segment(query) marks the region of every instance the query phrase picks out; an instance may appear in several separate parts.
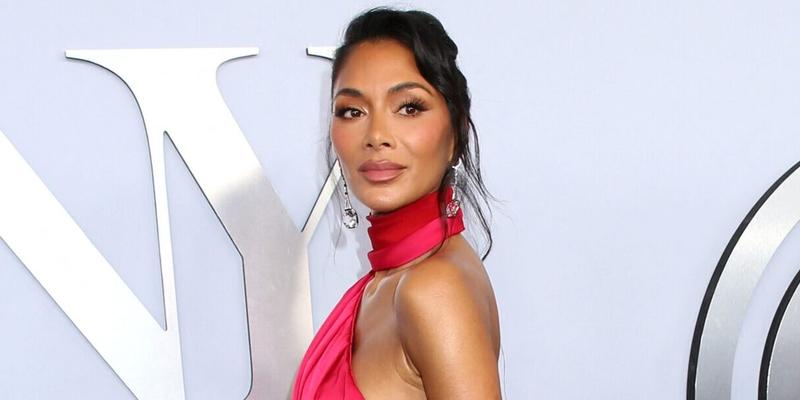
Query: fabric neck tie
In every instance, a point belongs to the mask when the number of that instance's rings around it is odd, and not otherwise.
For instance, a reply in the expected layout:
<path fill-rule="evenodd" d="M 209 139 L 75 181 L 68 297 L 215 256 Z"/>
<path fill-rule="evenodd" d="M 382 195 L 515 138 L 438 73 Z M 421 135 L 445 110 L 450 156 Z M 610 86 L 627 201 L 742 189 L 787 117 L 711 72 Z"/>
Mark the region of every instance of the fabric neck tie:
<path fill-rule="evenodd" d="M 367 254 L 373 271 L 385 270 L 403 265 L 415 259 L 436 247 L 446 239 L 464 230 L 463 214 L 460 208 L 454 217 L 442 217 L 438 201 L 438 192 L 434 191 L 396 210 L 385 214 L 369 215 L 367 219 L 371 225 L 368 229 L 368 234 L 374 249 Z M 452 199 L 453 189 L 448 187 L 445 193 L 445 204 Z"/>

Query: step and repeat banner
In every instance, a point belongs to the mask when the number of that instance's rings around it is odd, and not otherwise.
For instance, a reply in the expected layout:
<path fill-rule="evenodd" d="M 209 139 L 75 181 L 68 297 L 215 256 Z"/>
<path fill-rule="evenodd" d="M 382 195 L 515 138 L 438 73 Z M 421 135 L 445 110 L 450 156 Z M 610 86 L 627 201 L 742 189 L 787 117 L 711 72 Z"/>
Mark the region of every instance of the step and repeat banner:
<path fill-rule="evenodd" d="M 336 188 L 340 177 L 326 162 L 330 108 L 330 56 L 351 17 L 380 3 L 361 1 L 330 2 L 212 1 L 62 2 L 0 2 L 0 342 L 0 399 L 287 399 L 294 372 L 314 332 L 347 288 L 369 270 L 367 229 L 343 230 Z M 495 245 L 485 262 L 499 305 L 502 347 L 499 365 L 504 399 L 746 399 L 779 400 L 800 398 L 800 233 L 794 230 L 800 216 L 800 6 L 794 2 L 623 1 L 464 2 L 447 0 L 387 4 L 402 8 L 420 8 L 437 16 L 459 46 L 459 64 L 469 82 L 485 180 L 494 197 L 492 227 Z"/>

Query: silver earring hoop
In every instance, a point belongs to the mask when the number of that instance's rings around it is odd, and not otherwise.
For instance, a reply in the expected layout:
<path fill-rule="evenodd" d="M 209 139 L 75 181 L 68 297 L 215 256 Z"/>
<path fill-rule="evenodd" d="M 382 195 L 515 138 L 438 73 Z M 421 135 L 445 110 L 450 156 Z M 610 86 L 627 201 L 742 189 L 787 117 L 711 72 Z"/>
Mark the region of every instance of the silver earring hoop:
<path fill-rule="evenodd" d="M 344 176 L 341 172 L 341 165 L 340 168 L 340 172 L 343 185 L 345 201 L 345 205 L 342 214 L 343 225 L 349 229 L 353 229 L 359 224 L 358 215 L 352 206 L 350 200 L 346 182 Z"/>
<path fill-rule="evenodd" d="M 455 217 L 460 209 L 461 206 L 459 184 L 459 168 L 461 164 L 460 159 L 457 164 L 451 166 L 453 171 L 452 184 L 453 196 L 451 200 L 447 203 L 445 210 L 447 217 L 450 218 Z"/>

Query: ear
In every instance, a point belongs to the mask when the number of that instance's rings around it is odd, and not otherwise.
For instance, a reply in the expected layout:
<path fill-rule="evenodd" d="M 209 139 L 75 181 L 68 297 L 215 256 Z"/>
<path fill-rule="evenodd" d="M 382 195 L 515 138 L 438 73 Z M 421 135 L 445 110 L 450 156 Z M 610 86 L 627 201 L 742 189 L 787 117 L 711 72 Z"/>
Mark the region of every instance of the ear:
<path fill-rule="evenodd" d="M 451 136 L 450 150 L 448 156 L 448 165 L 453 165 L 455 160 L 454 160 L 456 149 L 458 145 L 458 137 L 455 131 L 456 130 L 453 130 Z"/>

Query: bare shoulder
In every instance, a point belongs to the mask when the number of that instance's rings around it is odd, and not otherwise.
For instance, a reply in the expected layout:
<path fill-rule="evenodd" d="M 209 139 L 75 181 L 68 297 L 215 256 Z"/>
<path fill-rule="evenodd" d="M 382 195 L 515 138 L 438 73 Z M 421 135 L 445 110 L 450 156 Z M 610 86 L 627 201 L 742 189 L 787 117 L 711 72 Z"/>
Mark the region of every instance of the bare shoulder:
<path fill-rule="evenodd" d="M 428 399 L 469 399 L 476 398 L 484 399 L 499 398 L 499 386 L 497 364 L 500 338 L 495 298 L 489 279 L 480 260 L 463 238 L 457 237 L 456 242 L 449 242 L 446 247 L 424 261 L 412 267 L 401 276 L 396 287 L 394 297 L 394 307 L 398 325 L 398 335 L 404 351 L 422 379 Z"/>
<path fill-rule="evenodd" d="M 489 313 L 495 311 L 488 308 L 496 307 L 494 293 L 489 278 L 480 259 L 466 241 L 458 235 L 456 242 L 449 242 L 447 246 L 429 258 L 405 272 L 399 281 L 395 293 L 395 306 L 397 312 L 405 312 L 424 311 L 429 306 L 440 305 L 438 306 L 450 305 L 456 308 L 459 304 L 477 307 Z"/>

